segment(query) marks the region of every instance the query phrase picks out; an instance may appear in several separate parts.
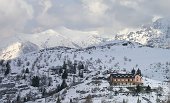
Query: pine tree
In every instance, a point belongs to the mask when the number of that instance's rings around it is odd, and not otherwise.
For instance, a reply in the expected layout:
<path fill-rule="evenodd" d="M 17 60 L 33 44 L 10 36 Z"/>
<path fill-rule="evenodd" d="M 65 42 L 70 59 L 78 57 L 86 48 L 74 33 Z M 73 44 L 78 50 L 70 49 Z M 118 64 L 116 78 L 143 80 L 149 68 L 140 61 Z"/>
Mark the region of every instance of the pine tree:
<path fill-rule="evenodd" d="M 75 76 L 73 74 L 73 83 L 75 83 Z"/>
<path fill-rule="evenodd" d="M 7 76 L 8 75 L 10 71 L 8 67 L 5 71 L 5 74 L 3 75 Z"/>
<path fill-rule="evenodd" d="M 9 60 L 6 65 L 6 67 L 5 74 L 3 75 L 7 76 L 9 74 L 11 66 L 10 68 L 10 65 Z"/>
<path fill-rule="evenodd" d="M 136 72 L 134 68 L 133 67 L 133 70 L 130 72 L 134 75 Z"/>
<path fill-rule="evenodd" d="M 27 67 L 25 73 L 29 73 L 29 69 Z"/>
<path fill-rule="evenodd" d="M 67 87 L 67 84 L 65 80 L 64 79 L 61 85 L 60 90 L 61 90 Z"/>
<path fill-rule="evenodd" d="M 70 103 L 73 103 L 72 99 L 70 99 Z"/>
<path fill-rule="evenodd" d="M 17 100 L 17 103 L 21 102 L 20 101 L 20 96 L 18 94 L 17 98 L 16 102 Z"/>
<path fill-rule="evenodd" d="M 151 91 L 151 87 L 148 85 L 146 89 L 146 92 L 149 93 Z"/>
<path fill-rule="evenodd" d="M 24 102 L 27 102 L 26 96 L 24 99 Z"/>
<path fill-rule="evenodd" d="M 83 71 L 81 70 L 79 70 L 79 77 L 83 78 Z"/>
<path fill-rule="evenodd" d="M 32 100 L 31 99 L 31 92 L 28 92 L 30 93 L 26 95 L 27 102 L 28 101 Z"/>
<path fill-rule="evenodd" d="M 59 74 L 60 76 L 63 72 L 63 69 L 61 67 L 59 70 Z"/>
<path fill-rule="evenodd" d="M 139 68 L 136 73 L 136 74 L 141 76 L 142 74 L 141 75 L 141 70 Z"/>
<path fill-rule="evenodd" d="M 44 88 L 42 92 L 42 93 L 43 98 L 46 94 L 46 89 Z"/>
<path fill-rule="evenodd" d="M 81 68 L 82 69 L 84 69 L 84 65 L 82 63 Z"/>
<path fill-rule="evenodd" d="M 39 87 L 39 84 L 40 80 L 38 76 L 34 76 L 32 80 L 32 86 L 35 87 Z"/>
<path fill-rule="evenodd" d="M 62 79 L 67 79 L 68 75 L 67 70 L 66 68 L 64 72 L 62 75 Z"/>
<path fill-rule="evenodd" d="M 126 103 L 125 99 L 123 99 L 123 103 Z"/>
<path fill-rule="evenodd" d="M 10 61 L 7 61 L 6 67 L 10 69 L 11 68 L 10 63 Z"/>
<path fill-rule="evenodd" d="M 18 58 L 17 65 L 19 67 L 20 67 L 22 63 L 20 58 L 19 60 Z"/>
<path fill-rule="evenodd" d="M 2 66 L 5 60 L 0 60 L 0 65 Z"/>
<path fill-rule="evenodd" d="M 138 85 L 136 87 L 136 92 L 139 93 L 141 92 L 141 87 L 142 86 Z"/>
<path fill-rule="evenodd" d="M 61 103 L 60 97 L 58 96 L 56 103 Z"/>
<path fill-rule="evenodd" d="M 84 65 L 80 62 L 78 65 L 78 68 L 79 70 L 84 69 Z"/>
<path fill-rule="evenodd" d="M 58 85 L 56 91 L 57 92 L 59 92 L 61 89 L 60 85 Z"/>
<path fill-rule="evenodd" d="M 66 66 L 65 60 L 63 64 L 63 69 L 66 70 L 67 68 L 67 64 Z"/>
<path fill-rule="evenodd" d="M 73 74 L 76 74 L 76 64 L 74 62 L 73 70 Z"/>
<path fill-rule="evenodd" d="M 48 86 L 51 86 L 51 82 L 49 80 Z"/>

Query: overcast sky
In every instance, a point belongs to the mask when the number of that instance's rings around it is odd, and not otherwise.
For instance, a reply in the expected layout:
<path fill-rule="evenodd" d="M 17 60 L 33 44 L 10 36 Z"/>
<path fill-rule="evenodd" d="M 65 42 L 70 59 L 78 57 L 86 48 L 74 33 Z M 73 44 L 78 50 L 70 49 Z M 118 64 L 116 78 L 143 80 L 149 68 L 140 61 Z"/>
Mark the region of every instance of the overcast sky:
<path fill-rule="evenodd" d="M 170 17 L 170 12 L 169 14 L 170 6 L 170 0 L 0 0 L 0 36 L 1 34 L 0 40 L 6 40 L 6 38 L 10 37 L 19 33 L 31 33 L 38 32 L 49 29 L 55 29 L 60 27 L 64 27 L 75 30 L 86 31 L 98 31 L 103 34 L 110 35 L 117 31 L 122 30 L 126 28 L 134 28 L 138 27 L 143 24 L 150 23 L 154 18 L 165 17 Z"/>

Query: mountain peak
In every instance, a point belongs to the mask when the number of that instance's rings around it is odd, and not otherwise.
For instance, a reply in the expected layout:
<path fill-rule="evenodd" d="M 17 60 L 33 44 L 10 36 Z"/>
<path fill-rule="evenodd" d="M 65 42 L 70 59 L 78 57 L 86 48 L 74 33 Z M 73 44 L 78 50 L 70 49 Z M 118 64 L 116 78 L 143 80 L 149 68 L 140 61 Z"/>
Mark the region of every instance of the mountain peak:
<path fill-rule="evenodd" d="M 40 33 L 44 34 L 59 34 L 54 30 L 52 29 L 49 29 Z"/>

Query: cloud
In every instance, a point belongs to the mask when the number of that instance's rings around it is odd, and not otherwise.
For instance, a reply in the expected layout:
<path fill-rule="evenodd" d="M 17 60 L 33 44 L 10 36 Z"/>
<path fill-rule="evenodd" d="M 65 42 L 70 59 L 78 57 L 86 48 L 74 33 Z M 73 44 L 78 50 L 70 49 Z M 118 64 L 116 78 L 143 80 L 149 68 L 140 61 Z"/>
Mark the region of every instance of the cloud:
<path fill-rule="evenodd" d="M 103 16 L 107 10 L 108 8 L 108 7 L 104 2 L 103 0 L 82 0 L 83 5 L 86 10 L 87 8 L 87 10 L 90 15 L 97 16 Z"/>
<path fill-rule="evenodd" d="M 24 24 L 29 20 L 33 18 L 33 12 L 34 12 L 31 5 L 28 5 L 25 1 L 19 0 L 0 0 L 0 16 L 1 14 L 0 19 L 0 33 L 2 36 L 6 36 L 12 34 L 10 33 L 15 33 L 23 29 Z"/>
<path fill-rule="evenodd" d="M 149 0 L 151 1 L 145 0 L 89 0 L 11 0 L 0 0 L 0 31 L 1 39 L 9 37 L 18 33 L 30 33 L 42 31 L 48 29 L 55 29 L 61 27 L 66 27 L 70 29 L 74 29 L 82 31 L 87 31 L 91 30 L 96 31 L 96 30 L 100 33 L 106 35 L 111 35 L 117 32 L 126 28 L 136 28 L 143 24 L 146 24 L 159 17 L 164 17 L 169 18 L 170 14 L 168 11 L 170 8 L 169 3 L 170 5 L 170 0 Z"/>
<path fill-rule="evenodd" d="M 52 4 L 50 0 L 40 0 L 39 4 L 43 6 L 44 8 L 42 9 L 44 9 L 42 13 L 43 14 L 45 14 L 48 10 L 49 9 L 52 7 Z"/>

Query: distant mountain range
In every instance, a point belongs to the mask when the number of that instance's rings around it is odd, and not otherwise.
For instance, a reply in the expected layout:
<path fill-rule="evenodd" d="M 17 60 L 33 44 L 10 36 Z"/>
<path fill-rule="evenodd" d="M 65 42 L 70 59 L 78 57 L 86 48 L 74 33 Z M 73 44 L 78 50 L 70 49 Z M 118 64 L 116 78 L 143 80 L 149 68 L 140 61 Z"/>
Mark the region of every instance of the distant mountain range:
<path fill-rule="evenodd" d="M 103 37 L 102 37 L 95 32 L 94 31 L 90 32 L 83 32 L 71 30 L 66 28 L 62 28 L 64 32 L 59 33 L 55 31 L 50 29 L 43 32 L 32 34 L 24 34 L 11 38 L 13 42 L 7 46 L 7 48 L 2 49 L 1 52 L 0 58 L 7 59 L 9 59 L 17 57 L 17 55 L 21 54 L 25 54 L 29 52 L 31 52 L 37 50 L 48 48 L 61 46 L 73 48 L 77 48 L 78 49 L 88 47 L 90 46 L 99 44 L 109 40 L 109 38 Z M 28 49 L 29 47 L 29 51 Z M 26 51 L 28 52 L 25 52 Z"/>
<path fill-rule="evenodd" d="M 106 43 L 111 42 L 115 40 L 122 40 L 134 42 L 144 45 L 152 47 L 165 48 L 170 48 L 170 20 L 162 18 L 163 19 L 159 19 L 152 23 L 147 25 L 145 25 L 138 29 L 125 33 L 120 33 L 115 36 L 114 34 L 112 38 L 99 35 L 96 31 L 92 31 L 88 32 L 82 31 L 71 30 L 67 28 L 61 28 L 56 31 L 51 29 L 39 33 L 29 34 L 24 34 L 13 37 L 10 41 L 14 41 L 5 48 L 0 51 L 0 58 L 3 59 L 9 59 L 17 57 L 17 56 L 42 49 L 48 48 L 61 46 L 79 49 L 88 47 L 93 46 L 102 45 Z"/>

